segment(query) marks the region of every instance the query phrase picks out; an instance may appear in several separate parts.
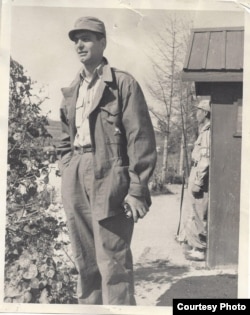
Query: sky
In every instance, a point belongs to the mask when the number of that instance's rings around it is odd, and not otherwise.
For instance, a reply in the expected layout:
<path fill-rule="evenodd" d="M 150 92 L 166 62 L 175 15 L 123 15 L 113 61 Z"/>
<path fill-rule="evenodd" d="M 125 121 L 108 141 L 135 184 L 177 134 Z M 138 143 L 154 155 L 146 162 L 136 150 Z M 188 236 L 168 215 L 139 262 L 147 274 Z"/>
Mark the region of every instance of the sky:
<path fill-rule="evenodd" d="M 192 19 L 194 28 L 213 27 L 244 26 L 244 12 L 235 7 L 230 11 L 207 11 L 193 10 L 189 11 L 181 10 L 154 9 L 108 8 L 98 7 L 86 8 L 42 6 L 13 6 L 11 11 L 11 42 L 10 51 L 12 58 L 22 64 L 32 79 L 45 86 L 49 99 L 44 102 L 41 107 L 44 114 L 51 112 L 48 116 L 52 119 L 59 120 L 59 110 L 61 99 L 61 88 L 69 85 L 74 78 L 81 65 L 75 52 L 73 42 L 69 40 L 68 33 L 77 18 L 86 15 L 95 16 L 103 20 L 106 26 L 108 43 L 104 54 L 112 66 L 130 72 L 142 86 L 147 99 L 147 92 L 145 83 L 150 77 L 151 65 L 148 58 L 152 41 L 158 32 L 162 30 L 162 22 L 170 15 L 176 14 L 179 18 L 186 20 Z M 152 55 L 153 60 L 157 56 Z"/>

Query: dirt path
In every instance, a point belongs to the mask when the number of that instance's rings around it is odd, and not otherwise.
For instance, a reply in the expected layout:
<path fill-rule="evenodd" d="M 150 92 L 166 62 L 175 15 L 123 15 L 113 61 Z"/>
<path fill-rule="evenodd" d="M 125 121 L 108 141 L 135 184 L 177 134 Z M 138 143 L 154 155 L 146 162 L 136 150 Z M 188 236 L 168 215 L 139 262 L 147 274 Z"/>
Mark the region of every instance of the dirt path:
<path fill-rule="evenodd" d="M 175 240 L 179 217 L 180 197 L 181 186 L 170 186 L 169 188 L 175 193 L 171 195 L 164 195 L 152 197 L 152 206 L 150 211 L 144 219 L 136 224 L 133 240 L 132 247 L 134 257 L 135 275 L 136 299 L 138 305 L 151 305 L 172 306 L 172 298 L 237 298 L 237 279 L 236 270 L 232 269 L 222 270 L 211 270 L 207 269 L 204 262 L 193 262 L 186 260 L 181 247 Z"/>

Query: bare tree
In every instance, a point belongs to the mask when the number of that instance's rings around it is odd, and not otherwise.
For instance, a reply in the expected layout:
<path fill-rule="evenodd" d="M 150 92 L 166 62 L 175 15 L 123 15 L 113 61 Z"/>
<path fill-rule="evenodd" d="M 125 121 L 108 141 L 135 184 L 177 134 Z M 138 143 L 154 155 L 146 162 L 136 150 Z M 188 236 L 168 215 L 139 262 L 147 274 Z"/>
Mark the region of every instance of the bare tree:
<path fill-rule="evenodd" d="M 180 148 L 180 152 L 179 173 L 182 174 L 187 179 L 189 175 L 190 165 L 190 156 L 191 150 L 189 150 L 190 144 L 195 140 L 193 139 L 196 132 L 197 127 L 197 123 L 195 117 L 195 113 L 193 110 L 193 101 L 194 101 L 193 97 L 195 93 L 193 84 L 189 82 L 180 82 L 181 85 L 180 90 L 180 99 L 179 103 L 180 107 L 180 127 L 182 131 L 181 143 Z"/>
<path fill-rule="evenodd" d="M 164 139 L 163 144 L 163 156 L 161 172 L 161 179 L 162 183 L 166 183 L 168 168 L 169 146 L 171 132 L 177 125 L 183 132 L 182 138 L 185 139 L 185 133 L 186 129 L 185 124 L 185 120 L 183 106 L 183 98 L 184 92 L 182 89 L 186 90 L 187 86 L 180 84 L 181 80 L 181 72 L 187 48 L 187 41 L 189 36 L 191 21 L 182 20 L 175 15 L 167 16 L 162 24 L 161 32 L 158 32 L 153 40 L 154 48 L 152 49 L 154 58 L 150 57 L 153 70 L 153 76 L 148 83 L 147 87 L 153 100 L 154 105 L 149 108 L 157 123 L 155 129 L 163 135 Z"/>

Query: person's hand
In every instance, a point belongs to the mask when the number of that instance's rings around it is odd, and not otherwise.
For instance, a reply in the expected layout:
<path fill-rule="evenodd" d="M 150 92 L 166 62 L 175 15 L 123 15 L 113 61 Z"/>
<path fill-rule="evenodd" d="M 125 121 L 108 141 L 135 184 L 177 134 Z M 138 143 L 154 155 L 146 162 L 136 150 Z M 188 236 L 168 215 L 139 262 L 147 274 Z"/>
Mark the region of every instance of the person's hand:
<path fill-rule="evenodd" d="M 128 203 L 130 207 L 132 214 L 133 219 L 135 223 L 137 222 L 139 218 L 143 218 L 147 213 L 149 210 L 149 208 L 146 203 L 145 198 L 141 197 L 137 197 L 129 195 L 127 195 L 124 200 L 124 203 Z"/>
<path fill-rule="evenodd" d="M 191 191 L 193 196 L 196 198 L 200 195 L 201 191 L 201 187 L 195 184 L 192 186 L 192 187 Z"/>

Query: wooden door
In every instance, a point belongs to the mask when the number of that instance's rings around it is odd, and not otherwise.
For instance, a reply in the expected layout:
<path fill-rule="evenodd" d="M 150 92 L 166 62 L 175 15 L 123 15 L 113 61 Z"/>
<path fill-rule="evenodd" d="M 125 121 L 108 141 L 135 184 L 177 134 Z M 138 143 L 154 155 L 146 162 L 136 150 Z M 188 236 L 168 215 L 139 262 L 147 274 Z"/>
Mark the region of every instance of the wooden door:
<path fill-rule="evenodd" d="M 237 102 L 229 104 L 212 104 L 211 131 L 211 155 L 210 178 L 210 207 L 208 217 L 208 240 L 207 261 L 208 267 L 213 267 L 227 265 L 235 265 L 238 263 L 239 233 L 240 194 L 241 151 L 241 135 L 239 131 L 240 125 L 240 109 Z"/>

